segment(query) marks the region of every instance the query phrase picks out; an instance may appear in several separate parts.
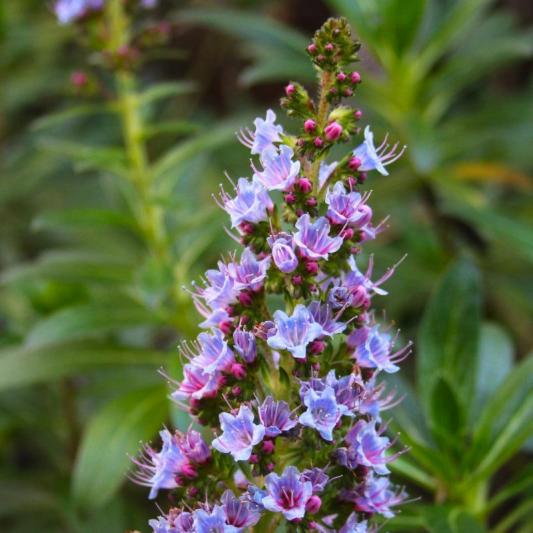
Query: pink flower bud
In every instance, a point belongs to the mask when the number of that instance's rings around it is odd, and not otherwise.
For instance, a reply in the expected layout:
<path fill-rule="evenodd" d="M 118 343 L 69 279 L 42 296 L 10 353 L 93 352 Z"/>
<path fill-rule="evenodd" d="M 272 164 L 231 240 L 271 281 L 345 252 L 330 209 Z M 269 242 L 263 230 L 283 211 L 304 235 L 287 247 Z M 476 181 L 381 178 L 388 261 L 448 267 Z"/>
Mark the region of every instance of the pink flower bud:
<path fill-rule="evenodd" d="M 306 271 L 314 275 L 318 273 L 318 263 L 315 261 L 308 261 L 307 263 L 306 261 L 305 267 Z"/>
<path fill-rule="evenodd" d="M 350 190 L 353 190 L 357 183 L 357 180 L 352 176 L 348 176 L 347 179 L 347 183 Z"/>
<path fill-rule="evenodd" d="M 237 380 L 241 380 L 245 378 L 247 373 L 246 374 L 246 369 L 243 364 L 237 363 L 233 363 L 231 367 L 231 373 Z"/>
<path fill-rule="evenodd" d="M 175 481 L 178 487 L 180 487 L 184 486 L 186 482 L 185 481 L 183 477 L 179 475 L 176 475 L 174 478 Z"/>
<path fill-rule="evenodd" d="M 310 514 L 314 514 L 318 512 L 320 509 L 322 502 L 319 496 L 315 495 L 312 495 L 309 499 L 306 504 L 306 511 L 310 513 Z"/>
<path fill-rule="evenodd" d="M 300 178 L 297 183 L 298 187 L 302 192 L 306 194 L 312 191 L 313 186 L 309 179 L 305 178 Z"/>
<path fill-rule="evenodd" d="M 247 222 L 243 222 L 240 226 L 240 227 L 244 234 L 250 235 L 251 234 L 254 232 L 254 227 L 251 223 Z"/>
<path fill-rule="evenodd" d="M 296 211 L 296 215 L 299 217 L 303 215 L 304 213 L 305 212 L 301 209 L 297 209 Z"/>
<path fill-rule="evenodd" d="M 345 73 L 341 71 L 341 72 L 338 73 L 336 78 L 337 78 L 338 81 L 341 82 L 345 81 L 346 77 L 347 77 Z"/>
<path fill-rule="evenodd" d="M 242 391 L 241 387 L 238 386 L 234 386 L 231 390 L 232 395 L 236 397 L 240 396 L 240 395 Z"/>
<path fill-rule="evenodd" d="M 363 114 L 361 110 L 357 110 L 354 112 L 354 116 L 356 120 L 362 119 L 361 118 Z"/>
<path fill-rule="evenodd" d="M 188 489 L 188 493 L 189 497 L 193 498 L 197 496 L 199 492 L 199 491 L 197 487 L 191 487 Z"/>
<path fill-rule="evenodd" d="M 308 528 L 311 530 L 316 530 L 318 526 L 318 524 L 316 522 L 312 521 L 308 523 Z"/>
<path fill-rule="evenodd" d="M 201 405 L 201 400 L 195 398 L 191 398 L 189 402 L 189 405 L 192 410 L 196 410 L 197 411 L 200 409 Z"/>
<path fill-rule="evenodd" d="M 334 48 L 335 48 L 333 44 L 331 43 L 327 43 L 325 46 L 325 50 L 328 52 L 333 52 Z"/>
<path fill-rule="evenodd" d="M 265 440 L 262 445 L 262 449 L 264 453 L 269 454 L 273 453 L 275 449 L 275 445 L 273 441 L 271 440 Z"/>
<path fill-rule="evenodd" d="M 345 228 L 345 229 L 341 231 L 340 235 L 343 239 L 348 240 L 352 239 L 354 234 L 354 232 L 352 228 Z"/>
<path fill-rule="evenodd" d="M 317 46 L 313 43 L 312 43 L 308 45 L 307 50 L 310 54 L 314 55 L 317 51 Z"/>
<path fill-rule="evenodd" d="M 351 170 L 355 171 L 360 167 L 362 163 L 360 159 L 357 157 L 352 157 L 348 162 L 348 166 Z"/>
<path fill-rule="evenodd" d="M 319 372 L 321 367 L 319 362 L 313 362 L 311 365 L 312 369 L 316 371 L 317 372 Z"/>
<path fill-rule="evenodd" d="M 290 97 L 295 91 L 296 90 L 294 85 L 292 84 L 288 84 L 285 88 L 285 92 L 288 97 Z"/>
<path fill-rule="evenodd" d="M 358 183 L 362 184 L 366 181 L 367 177 L 367 173 L 365 172 L 360 172 L 358 178 Z"/>
<path fill-rule="evenodd" d="M 292 283 L 297 286 L 302 284 L 302 278 L 300 275 L 296 275 L 292 277 Z"/>
<path fill-rule="evenodd" d="M 76 71 L 71 74 L 70 81 L 72 85 L 78 88 L 80 88 L 84 86 L 88 83 L 88 77 L 86 73 L 82 71 Z"/>
<path fill-rule="evenodd" d="M 325 60 L 325 56 L 321 54 L 318 56 L 317 57 L 317 62 L 321 63 Z"/>
<path fill-rule="evenodd" d="M 267 470 L 270 472 L 272 472 L 275 468 L 275 464 L 271 462 L 266 465 Z"/>
<path fill-rule="evenodd" d="M 226 335 L 230 333 L 232 329 L 233 326 L 232 321 L 228 320 L 227 320 L 220 322 L 219 327 L 219 329 Z"/>
<path fill-rule="evenodd" d="M 316 207 L 317 203 L 318 203 L 316 198 L 315 197 L 311 197 L 306 201 L 306 205 L 310 206 L 311 207 Z"/>
<path fill-rule="evenodd" d="M 360 74 L 356 71 L 355 71 L 353 72 L 352 72 L 350 77 L 353 84 L 357 84 L 361 82 L 361 78 Z"/>
<path fill-rule="evenodd" d="M 304 123 L 304 130 L 308 133 L 309 133 L 313 132 L 316 128 L 316 122 L 312 119 L 307 119 Z"/>
<path fill-rule="evenodd" d="M 324 130 L 325 135 L 328 140 L 331 141 L 335 141 L 342 135 L 343 129 L 342 127 L 338 122 L 334 121 L 329 124 L 328 124 Z"/>
<path fill-rule="evenodd" d="M 314 340 L 310 345 L 309 349 L 311 354 L 317 355 L 321 353 L 325 350 L 326 345 L 324 341 L 320 340 Z"/>
<path fill-rule="evenodd" d="M 195 479 L 193 478 L 197 477 L 198 473 L 195 467 L 189 463 L 187 463 L 181 467 L 181 474 L 190 479 Z"/>
<path fill-rule="evenodd" d="M 347 88 L 343 91 L 343 95 L 346 97 L 351 97 L 353 94 L 353 90 L 349 88 Z"/>
<path fill-rule="evenodd" d="M 287 193 L 284 197 L 286 203 L 290 205 L 291 204 L 295 203 L 296 199 L 296 196 L 293 194 L 295 193 L 289 192 L 291 193 Z"/>
<path fill-rule="evenodd" d="M 244 292 L 240 292 L 238 297 L 239 301 L 243 306 L 247 307 L 251 306 L 253 301 L 252 297 L 250 293 L 246 291 L 242 291 Z"/>
<path fill-rule="evenodd" d="M 369 307 L 370 303 L 370 298 L 366 289 L 361 285 L 354 290 L 352 297 L 352 305 L 355 307 L 361 307 L 365 309 Z"/>
<path fill-rule="evenodd" d="M 257 464 L 259 461 L 259 459 L 257 455 L 255 454 L 251 454 L 249 458 L 249 462 L 252 464 Z"/>
<path fill-rule="evenodd" d="M 322 147 L 324 143 L 322 138 L 320 137 L 316 137 L 314 140 L 314 145 L 318 148 Z"/>

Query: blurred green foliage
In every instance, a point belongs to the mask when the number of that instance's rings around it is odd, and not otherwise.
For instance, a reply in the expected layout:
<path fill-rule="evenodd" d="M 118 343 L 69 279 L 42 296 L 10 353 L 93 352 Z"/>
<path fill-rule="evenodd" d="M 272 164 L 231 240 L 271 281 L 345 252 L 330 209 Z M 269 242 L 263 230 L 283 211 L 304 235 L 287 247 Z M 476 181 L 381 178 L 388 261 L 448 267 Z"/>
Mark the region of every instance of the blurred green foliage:
<path fill-rule="evenodd" d="M 404 478 L 413 497 L 422 496 L 385 527 L 403 531 L 461 532 L 526 530 L 532 519 L 531 473 L 520 467 L 531 425 L 531 343 L 533 234 L 530 138 L 533 111 L 531 85 L 521 72 L 532 48 L 532 31 L 520 29 L 511 13 L 487 0 L 330 0 L 326 2 L 162 2 L 156 16 L 173 22 L 172 40 L 164 54 L 153 56 L 123 88 L 105 75 L 100 78 L 110 96 L 79 98 L 69 87 L 70 72 L 80 68 L 98 76 L 99 69 L 76 39 L 76 27 L 59 27 L 41 0 L 23 0 L 0 4 L 0 74 L 0 212 L 4 223 L 0 229 L 0 453 L 2 457 L 0 524 L 2 531 L 122 531 L 128 528 L 146 530 L 146 519 L 156 513 L 143 492 L 122 482 L 140 439 L 149 440 L 166 417 L 179 427 L 189 422 L 167 402 L 167 388 L 155 370 L 163 365 L 172 376 L 180 375 L 175 346 L 180 338 L 194 335 L 197 316 L 181 285 L 189 283 L 231 246 L 210 196 L 226 168 L 233 175 L 247 172 L 247 162 L 232 133 L 276 102 L 287 79 L 310 83 L 314 76 L 304 55 L 308 37 L 330 12 L 346 16 L 363 42 L 362 86 L 355 98 L 365 117 L 410 147 L 402 164 L 396 164 L 389 178 L 370 178 L 376 217 L 391 215 L 390 229 L 375 244 L 376 263 L 384 269 L 407 252 L 409 256 L 388 286 L 387 309 L 402 327 L 402 335 L 418 340 L 411 368 L 414 380 L 390 380 L 406 400 L 393 411 L 391 428 L 411 450 L 398 461 L 397 475 Z M 132 111 L 140 122 L 150 189 L 139 189 L 127 140 L 127 118 Z M 163 241 L 147 226 L 146 209 L 165 227 Z M 124 97 L 133 95 L 134 108 L 125 113 Z"/>

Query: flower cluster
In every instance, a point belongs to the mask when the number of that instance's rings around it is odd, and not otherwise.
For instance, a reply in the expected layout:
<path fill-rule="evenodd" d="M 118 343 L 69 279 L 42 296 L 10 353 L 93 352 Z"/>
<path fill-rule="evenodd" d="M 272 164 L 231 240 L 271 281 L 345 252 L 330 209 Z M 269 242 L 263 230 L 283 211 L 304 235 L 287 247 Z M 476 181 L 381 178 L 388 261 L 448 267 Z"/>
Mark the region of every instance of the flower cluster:
<path fill-rule="evenodd" d="M 254 157 L 250 179 L 241 177 L 215 199 L 230 217 L 234 238 L 245 247 L 240 256 L 229 254 L 190 291 L 203 320 L 197 341 L 182 345 L 183 375 L 171 397 L 194 417 L 199 427 L 184 434 L 161 431 L 163 445 L 159 452 L 146 447 L 135 479 L 150 487 L 151 499 L 162 489 L 172 490 L 176 507 L 150 523 L 155 533 L 226 531 L 244 531 L 260 521 L 273 526 L 284 519 L 289 530 L 350 533 L 374 531 L 380 516 L 390 518 L 406 495 L 390 483 L 388 466 L 401 452 L 389 438 L 380 414 L 397 402 L 378 380 L 379 373 L 394 373 L 411 348 L 393 349 L 398 338 L 378 325 L 370 308 L 374 298 L 387 294 L 382 286 L 394 272 L 394 266 L 375 280 L 371 257 L 365 270 L 360 270 L 362 245 L 383 230 L 383 224 L 375 224 L 368 194 L 359 189 L 371 170 L 387 176 L 386 167 L 401 155 L 396 144 L 389 148 L 386 140 L 376 148 L 370 127 L 358 128 L 361 112 L 339 104 L 342 96 L 351 96 L 362 77 L 350 68 L 358 49 L 344 20 L 331 19 L 318 31 L 308 51 L 321 74 L 320 101 L 314 102 L 303 87 L 293 82 L 288 85 L 281 105 L 300 122 L 300 130 L 293 136 L 283 129 L 272 110 L 237 135 Z M 340 161 L 327 161 L 330 148 L 363 133 L 363 140 Z"/>

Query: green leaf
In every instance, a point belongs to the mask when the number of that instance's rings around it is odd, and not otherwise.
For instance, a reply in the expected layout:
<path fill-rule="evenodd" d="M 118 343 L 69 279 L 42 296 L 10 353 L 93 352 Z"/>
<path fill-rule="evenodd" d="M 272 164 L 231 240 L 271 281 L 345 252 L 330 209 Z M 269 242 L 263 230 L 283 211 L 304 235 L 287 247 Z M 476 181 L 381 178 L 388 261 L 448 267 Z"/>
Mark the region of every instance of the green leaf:
<path fill-rule="evenodd" d="M 32 129 L 36 130 L 36 131 L 49 128 L 63 123 L 69 120 L 82 117 L 93 116 L 99 114 L 117 113 L 115 105 L 99 103 L 100 104 L 89 104 L 73 107 L 53 113 L 51 113 L 35 121 L 32 125 Z"/>
<path fill-rule="evenodd" d="M 90 346 L 82 344 L 52 345 L 34 348 L 5 348 L 0 351 L 0 391 L 33 384 L 56 380 L 60 378 L 83 373 L 93 369 L 110 366 L 133 365 L 145 365 L 155 367 L 162 366 L 169 357 L 164 352 L 97 345 Z"/>
<path fill-rule="evenodd" d="M 72 491 L 75 501 L 82 507 L 92 508 L 100 506 L 110 500 L 118 489 L 131 465 L 127 454 L 135 454 L 139 448 L 139 441 L 145 441 L 151 438 L 168 416 L 168 404 L 166 388 L 159 386 L 131 392 L 110 403 L 92 418 L 85 431 L 74 469 L 72 481 Z"/>
<path fill-rule="evenodd" d="M 429 408 L 429 415 L 430 425 L 436 441 L 441 449 L 453 448 L 457 448 L 462 441 L 462 431 L 464 423 L 464 410 L 454 388 L 446 377 L 441 376 L 436 380 L 431 392 Z"/>
<path fill-rule="evenodd" d="M 400 475 L 412 482 L 430 491 L 436 491 L 437 487 L 435 479 L 430 476 L 422 469 L 416 465 L 410 460 L 404 456 L 399 457 L 389 464 L 390 469 L 396 474 Z"/>
<path fill-rule="evenodd" d="M 152 86 L 139 94 L 138 99 L 140 105 L 148 105 L 164 98 L 179 96 L 193 92 L 195 88 L 195 84 L 187 81 L 180 82 L 169 82 L 159 83 Z"/>
<path fill-rule="evenodd" d="M 136 228 L 136 222 L 133 217 L 128 214 L 109 209 L 71 209 L 69 210 L 56 211 L 39 214 L 32 222 L 32 228 L 35 230 L 58 230 L 67 231 L 73 227 L 91 227 L 108 226 L 130 228 Z"/>
<path fill-rule="evenodd" d="M 31 264 L 18 265 L 3 272 L 0 278 L 0 283 L 5 284 L 24 282 L 34 282 L 40 279 L 52 279 L 62 281 L 93 281 L 101 283 L 126 283 L 131 279 L 132 269 L 129 263 L 115 257 L 80 251 L 52 251 L 44 254 Z"/>
<path fill-rule="evenodd" d="M 40 347 L 56 343 L 62 343 L 95 337 L 125 328 L 149 324 L 154 325 L 160 323 L 154 312 L 150 312 L 145 308 L 128 299 L 114 298 L 113 302 L 94 303 L 83 304 L 65 308 L 38 322 L 30 331 L 26 338 L 25 343 L 28 348 Z"/>
<path fill-rule="evenodd" d="M 186 9 L 179 12 L 178 18 L 179 22 L 187 22 L 210 26 L 225 32 L 232 36 L 237 36 L 265 46 L 276 47 L 303 54 L 308 43 L 307 39 L 298 32 L 287 27 L 268 17 L 243 12 L 226 8 L 212 9 Z"/>
<path fill-rule="evenodd" d="M 480 292 L 480 277 L 477 268 L 466 260 L 460 260 L 453 264 L 442 280 L 427 307 L 423 317 L 417 344 L 417 384 L 420 396 L 425 407 L 429 409 L 431 394 L 436 380 L 440 376 L 446 376 L 456 388 L 462 403 L 468 411 L 476 376 L 481 303 Z"/>
<path fill-rule="evenodd" d="M 155 163 L 153 169 L 153 178 L 156 182 L 157 194 L 168 194 L 174 187 L 179 176 L 179 167 L 184 164 L 187 160 L 223 145 L 235 138 L 235 133 L 242 123 L 234 119 L 204 132 L 189 140 L 179 144 L 174 148 L 170 150 Z"/>
<path fill-rule="evenodd" d="M 493 395 L 512 369 L 513 363 L 513 354 L 514 350 L 512 340 L 505 330 L 496 324 L 492 323 L 484 323 L 481 330 L 478 365 L 478 370 L 476 378 L 475 403 L 473 411 L 473 417 L 479 414 L 487 400 Z"/>
<path fill-rule="evenodd" d="M 161 121 L 154 124 L 148 124 L 143 127 L 143 139 L 150 139 L 158 135 L 186 135 L 197 132 L 198 126 L 192 122 L 183 120 L 177 120 L 173 121 Z"/>

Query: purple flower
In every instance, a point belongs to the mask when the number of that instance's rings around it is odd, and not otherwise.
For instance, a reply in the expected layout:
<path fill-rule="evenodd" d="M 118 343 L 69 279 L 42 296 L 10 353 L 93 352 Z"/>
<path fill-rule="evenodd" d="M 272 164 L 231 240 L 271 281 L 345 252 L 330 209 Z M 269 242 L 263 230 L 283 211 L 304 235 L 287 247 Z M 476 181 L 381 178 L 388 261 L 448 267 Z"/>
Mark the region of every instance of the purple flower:
<path fill-rule="evenodd" d="M 221 191 L 221 202 L 219 205 L 231 216 L 232 227 L 237 227 L 244 222 L 255 224 L 268 219 L 267 211 L 273 210 L 273 204 L 265 188 L 259 182 L 255 181 L 251 182 L 245 178 L 239 178 L 235 192 L 237 196 L 230 198 L 225 191 Z"/>
<path fill-rule="evenodd" d="M 226 517 L 223 506 L 215 505 L 210 512 L 203 509 L 199 509 L 194 512 L 194 525 L 196 533 L 237 533 L 241 530 L 233 526 L 226 524 Z"/>
<path fill-rule="evenodd" d="M 235 361 L 234 355 L 224 338 L 224 335 L 220 329 L 214 328 L 211 334 L 203 332 L 198 336 L 199 354 L 191 360 L 191 364 L 203 369 L 203 371 L 209 374 L 214 374 L 220 372 L 228 372 Z"/>
<path fill-rule="evenodd" d="M 385 383 L 376 384 L 375 375 L 370 380 L 365 383 L 363 392 L 358 405 L 359 412 L 364 415 L 368 415 L 373 418 L 379 423 L 381 422 L 380 412 L 394 407 L 400 403 L 402 398 L 397 398 L 394 391 L 385 394 L 386 388 Z"/>
<path fill-rule="evenodd" d="M 212 446 L 222 453 L 230 453 L 236 461 L 240 460 L 244 461 L 248 460 L 252 452 L 253 446 L 259 443 L 263 438 L 266 430 L 262 424 L 254 424 L 254 415 L 248 406 L 241 405 L 237 416 L 227 413 L 220 413 L 219 418 L 223 434 L 219 437 L 213 440 Z"/>
<path fill-rule="evenodd" d="M 362 196 L 357 192 L 351 192 L 347 193 L 342 182 L 337 182 L 332 190 L 328 188 L 325 200 L 328 206 L 327 217 L 334 224 L 348 225 L 354 227 L 361 228 L 367 224 L 372 219 L 372 210 L 365 203 L 368 197 Z"/>
<path fill-rule="evenodd" d="M 289 466 L 285 468 L 282 476 L 272 473 L 266 476 L 265 483 L 268 492 L 268 496 L 264 497 L 262 501 L 265 508 L 273 512 L 281 512 L 288 521 L 301 518 L 305 515 L 305 506 L 307 502 L 312 495 L 312 483 L 308 481 L 301 481 L 299 471 L 294 466 Z"/>
<path fill-rule="evenodd" d="M 177 439 L 175 435 L 171 434 L 167 429 L 160 431 L 160 436 L 162 440 L 162 449 L 158 452 L 146 444 L 141 460 L 134 459 L 134 463 L 141 469 L 133 476 L 134 481 L 142 485 L 150 487 L 149 499 L 156 499 L 159 489 L 172 489 L 177 487 L 176 476 L 182 472 L 183 468 L 188 465 L 188 460 L 182 452 Z"/>
<path fill-rule="evenodd" d="M 208 270 L 205 275 L 204 287 L 199 287 L 195 285 L 195 290 L 192 297 L 203 299 L 210 308 L 214 309 L 226 306 L 235 301 L 238 293 L 234 285 L 233 279 L 229 275 L 226 265 L 220 261 L 217 270 L 213 269 Z"/>
<path fill-rule="evenodd" d="M 216 395 L 223 380 L 219 372 L 211 373 L 207 372 L 203 369 L 193 364 L 186 364 L 183 369 L 184 378 L 180 383 L 178 388 L 171 396 L 173 400 L 177 401 L 192 398 L 198 400 L 205 398 L 212 398 Z"/>
<path fill-rule="evenodd" d="M 179 510 L 179 509 L 174 508 L 169 511 L 167 516 L 156 519 L 150 520 L 149 524 L 152 528 L 154 533 L 194 533 L 194 518 L 192 513 Z"/>
<path fill-rule="evenodd" d="M 328 164 L 323 160 L 320 165 L 319 172 L 318 180 L 319 184 L 319 189 L 321 190 L 332 174 L 338 166 L 338 162 L 333 162 L 330 164 Z"/>
<path fill-rule="evenodd" d="M 367 368 L 374 368 L 390 373 L 394 373 L 398 371 L 400 367 L 396 365 L 409 355 L 410 345 L 392 354 L 392 347 L 394 343 L 389 334 L 379 332 L 379 325 L 371 327 L 365 326 L 356 330 L 349 335 L 348 344 L 354 348 L 352 356 L 360 367 Z"/>
<path fill-rule="evenodd" d="M 346 324 L 342 322 L 337 322 L 332 315 L 331 308 L 329 305 L 321 303 L 317 301 L 313 301 L 308 307 L 308 309 L 315 322 L 321 326 L 323 334 L 331 337 L 345 330 Z"/>
<path fill-rule="evenodd" d="M 297 419 L 291 418 L 291 414 L 289 406 L 285 401 L 276 401 L 270 396 L 268 396 L 259 408 L 259 417 L 261 422 L 265 428 L 265 437 L 275 437 L 286 431 L 290 430 L 298 424 Z"/>
<path fill-rule="evenodd" d="M 145 8 L 146 9 L 151 9 L 157 6 L 158 0 L 141 0 L 141 7 Z"/>
<path fill-rule="evenodd" d="M 275 124 L 276 116 L 274 112 L 269 109 L 266 115 L 266 119 L 259 118 L 259 117 L 254 120 L 255 130 L 253 133 L 248 129 L 239 131 L 238 138 L 242 144 L 246 146 L 250 149 L 252 154 L 262 154 L 265 149 L 274 146 L 273 143 L 281 142 L 281 135 L 283 132 L 283 128 L 279 125 Z"/>
<path fill-rule="evenodd" d="M 57 0 L 54 5 L 54 10 L 58 19 L 61 24 L 68 24 L 83 17 L 91 11 L 98 11 L 104 6 L 104 0 Z"/>
<path fill-rule="evenodd" d="M 367 477 L 362 490 L 353 500 L 357 506 L 358 510 L 369 513 L 375 513 L 380 514 L 386 518 L 392 518 L 395 514 L 391 508 L 399 504 L 404 501 L 406 496 L 405 492 L 401 489 L 397 490 L 391 487 L 389 477 L 379 477 L 371 475 Z"/>
<path fill-rule="evenodd" d="M 368 533 L 368 528 L 367 521 L 359 522 L 357 520 L 357 516 L 354 511 L 348 518 L 345 524 L 339 529 L 339 533 Z"/>
<path fill-rule="evenodd" d="M 374 144 L 374 137 L 369 126 L 366 126 L 364 132 L 365 141 L 353 151 L 353 155 L 359 159 L 361 163 L 358 169 L 360 171 L 367 171 L 376 170 L 383 175 L 389 175 L 385 167 L 399 159 L 405 150 L 405 146 L 398 152 L 395 151 L 398 149 L 399 143 L 394 144 L 392 148 L 387 144 L 387 135 L 382 144 L 376 148 Z"/>
<path fill-rule="evenodd" d="M 328 221 L 325 217 L 320 217 L 312 224 L 309 214 L 304 214 L 298 220 L 295 225 L 298 230 L 294 235 L 294 242 L 300 249 L 303 255 L 312 259 L 328 259 L 330 253 L 334 253 L 342 246 L 343 242 L 342 237 L 329 237 L 330 225 Z"/>
<path fill-rule="evenodd" d="M 322 334 L 322 327 L 314 321 L 310 313 L 304 305 L 298 304 L 295 308 L 293 313 L 290 317 L 284 312 L 279 310 L 274 313 L 274 320 L 276 329 L 274 334 L 268 337 L 267 342 L 269 346 L 277 350 L 287 350 L 297 359 L 306 359 L 306 348 L 308 344 L 317 338 Z"/>
<path fill-rule="evenodd" d="M 316 429 L 324 440 L 333 441 L 333 430 L 343 415 L 350 415 L 348 408 L 342 404 L 338 404 L 336 399 L 335 392 L 332 387 L 328 386 L 322 391 L 318 392 L 310 388 L 304 395 L 304 404 L 308 409 L 299 418 L 299 422 L 303 425 Z"/>
<path fill-rule="evenodd" d="M 221 498 L 226 518 L 226 523 L 237 528 L 241 531 L 241 528 L 247 528 L 254 525 L 259 521 L 261 514 L 258 506 L 242 498 L 236 498 L 231 490 L 226 490 L 223 494 Z"/>
<path fill-rule="evenodd" d="M 269 237 L 267 241 L 272 250 L 272 258 L 275 264 L 282 273 L 291 273 L 298 267 L 298 260 L 294 251 L 294 247 L 291 236 L 285 233 L 281 233 L 274 236 Z"/>
<path fill-rule="evenodd" d="M 350 445 L 346 453 L 340 448 L 340 463 L 347 467 L 354 468 L 360 465 L 373 468 L 379 474 L 387 474 L 389 471 L 386 464 L 396 458 L 397 454 L 390 456 L 386 456 L 386 452 L 392 444 L 387 437 L 380 436 L 385 429 L 376 430 L 374 420 L 368 421 L 360 419 L 348 432 L 344 440 Z"/>
<path fill-rule="evenodd" d="M 354 410 L 359 404 L 361 393 L 362 395 L 363 385 L 353 373 L 337 379 L 335 375 L 335 370 L 330 370 L 325 378 L 313 378 L 306 382 L 301 382 L 300 393 L 301 400 L 303 401 L 308 390 L 313 390 L 316 392 L 323 392 L 328 386 L 334 390 L 337 403 L 345 406 L 350 410 Z"/>
<path fill-rule="evenodd" d="M 287 191 L 291 189 L 297 179 L 300 169 L 300 161 L 293 161 L 294 153 L 293 149 L 286 145 L 280 145 L 279 150 L 274 146 L 269 146 L 262 152 L 260 158 L 264 171 L 258 171 L 254 166 L 254 180 L 258 181 L 268 190 L 276 190 Z"/>
<path fill-rule="evenodd" d="M 257 354 L 256 340 L 254 335 L 250 332 L 237 327 L 233 333 L 234 347 L 235 350 L 248 365 L 255 361 Z"/>
<path fill-rule="evenodd" d="M 310 481 L 312 485 L 313 495 L 321 492 L 325 489 L 326 485 L 329 480 L 329 476 L 325 472 L 325 470 L 317 467 L 312 467 L 314 468 L 304 470 L 301 474 L 301 481 Z"/>
<path fill-rule="evenodd" d="M 248 289 L 254 291 L 258 291 L 262 288 L 267 271 L 270 266 L 270 256 L 258 261 L 256 255 L 247 247 L 241 255 L 240 263 L 229 263 L 227 266 L 227 271 L 234 283 L 235 288 L 238 290 Z"/>
<path fill-rule="evenodd" d="M 211 458 L 211 452 L 209 447 L 202 437 L 200 433 L 194 430 L 188 430 L 186 433 L 177 435 L 177 440 L 179 448 L 186 458 L 192 463 L 199 465 L 207 463 Z"/>

